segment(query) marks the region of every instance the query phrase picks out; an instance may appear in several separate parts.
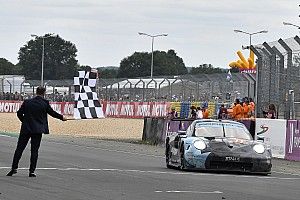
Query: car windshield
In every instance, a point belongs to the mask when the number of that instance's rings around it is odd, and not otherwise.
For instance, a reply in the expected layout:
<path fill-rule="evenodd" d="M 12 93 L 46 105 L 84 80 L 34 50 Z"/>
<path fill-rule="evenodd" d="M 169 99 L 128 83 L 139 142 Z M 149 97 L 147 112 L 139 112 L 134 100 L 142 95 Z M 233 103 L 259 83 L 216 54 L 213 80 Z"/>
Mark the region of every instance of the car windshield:
<path fill-rule="evenodd" d="M 226 137 L 244 139 L 250 140 L 253 138 L 252 137 L 246 127 L 242 124 L 233 123 L 227 122 L 200 122 L 195 124 L 195 130 L 194 135 L 198 137 Z"/>

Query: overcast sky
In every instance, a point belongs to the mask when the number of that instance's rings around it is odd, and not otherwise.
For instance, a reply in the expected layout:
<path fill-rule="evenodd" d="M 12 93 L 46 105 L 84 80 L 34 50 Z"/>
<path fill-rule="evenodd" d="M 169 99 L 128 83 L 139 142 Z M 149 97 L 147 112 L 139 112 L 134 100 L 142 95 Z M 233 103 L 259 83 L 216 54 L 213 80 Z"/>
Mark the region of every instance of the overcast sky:
<path fill-rule="evenodd" d="M 241 33 L 233 33 L 234 28 L 249 32 L 254 32 L 268 29 L 268 33 L 253 36 L 252 43 L 256 44 L 295 36 L 300 33 L 296 27 L 282 25 L 283 21 L 300 25 L 300 12 L 299 1 L 295 0 L 0 0 L 0 56 L 15 64 L 18 62 L 18 50 L 31 39 L 30 34 L 44 35 L 46 33 L 54 33 L 75 44 L 78 50 L 78 58 L 80 65 L 89 65 L 93 67 L 110 66 L 119 66 L 121 60 L 137 51 L 151 51 L 151 37 L 137 35 L 139 31 L 151 34 L 168 33 L 167 37 L 156 38 L 154 42 L 154 49 L 164 51 L 173 48 L 184 61 L 186 66 L 198 66 L 204 63 L 210 63 L 217 67 L 228 68 L 228 63 L 238 60 L 236 51 L 241 49 L 241 45 L 249 45 L 249 36 Z M 248 53 L 245 49 L 244 53 L 248 58 Z"/>

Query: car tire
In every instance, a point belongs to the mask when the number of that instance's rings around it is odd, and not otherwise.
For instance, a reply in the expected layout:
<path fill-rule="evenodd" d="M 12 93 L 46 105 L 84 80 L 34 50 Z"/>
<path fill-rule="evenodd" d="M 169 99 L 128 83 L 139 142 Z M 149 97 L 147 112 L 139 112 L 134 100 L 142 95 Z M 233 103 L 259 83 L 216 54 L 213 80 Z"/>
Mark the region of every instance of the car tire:
<path fill-rule="evenodd" d="M 186 161 L 184 157 L 184 152 L 185 154 L 184 150 L 185 152 L 184 144 L 181 145 L 180 156 L 180 162 L 181 160 L 180 165 L 180 169 L 182 170 L 186 170 L 187 169 L 186 165 Z"/>
<path fill-rule="evenodd" d="M 170 164 L 170 146 L 167 142 L 166 145 L 166 154 L 165 152 L 166 160 L 166 164 L 167 168 L 172 168 L 172 166 Z"/>

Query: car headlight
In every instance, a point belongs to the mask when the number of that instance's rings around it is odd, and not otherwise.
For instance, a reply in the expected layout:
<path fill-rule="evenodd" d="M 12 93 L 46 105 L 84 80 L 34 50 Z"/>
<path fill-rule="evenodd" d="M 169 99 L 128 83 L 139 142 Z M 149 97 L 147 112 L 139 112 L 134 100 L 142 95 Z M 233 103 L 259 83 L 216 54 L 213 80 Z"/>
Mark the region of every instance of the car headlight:
<path fill-rule="evenodd" d="M 264 145 L 260 144 L 257 144 L 253 146 L 253 150 L 257 153 L 260 154 L 264 153 L 265 149 Z"/>
<path fill-rule="evenodd" d="M 198 140 L 194 142 L 194 146 L 196 149 L 203 150 L 206 148 L 206 143 L 202 140 Z"/>

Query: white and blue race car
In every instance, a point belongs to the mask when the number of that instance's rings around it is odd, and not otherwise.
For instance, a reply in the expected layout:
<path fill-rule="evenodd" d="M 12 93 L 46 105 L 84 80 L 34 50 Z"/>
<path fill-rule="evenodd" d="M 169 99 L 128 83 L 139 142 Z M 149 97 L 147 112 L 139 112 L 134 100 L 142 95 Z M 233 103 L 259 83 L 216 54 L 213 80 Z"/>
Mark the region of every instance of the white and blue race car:
<path fill-rule="evenodd" d="M 272 165 L 271 162 L 271 150 L 267 145 L 259 141 L 255 141 L 244 124 L 238 122 L 226 120 L 208 120 L 197 120 L 193 121 L 186 131 L 180 131 L 167 137 L 166 140 L 166 149 L 165 153 L 166 157 L 166 164 L 168 168 L 178 167 L 182 169 L 209 170 L 243 172 L 270 174 Z"/>

